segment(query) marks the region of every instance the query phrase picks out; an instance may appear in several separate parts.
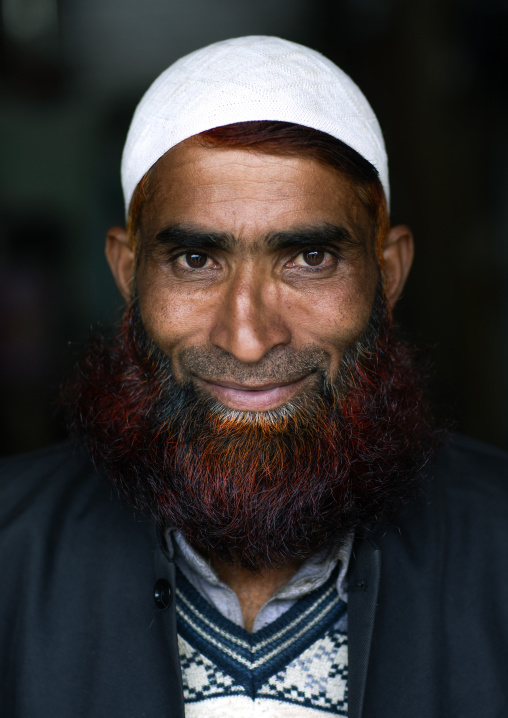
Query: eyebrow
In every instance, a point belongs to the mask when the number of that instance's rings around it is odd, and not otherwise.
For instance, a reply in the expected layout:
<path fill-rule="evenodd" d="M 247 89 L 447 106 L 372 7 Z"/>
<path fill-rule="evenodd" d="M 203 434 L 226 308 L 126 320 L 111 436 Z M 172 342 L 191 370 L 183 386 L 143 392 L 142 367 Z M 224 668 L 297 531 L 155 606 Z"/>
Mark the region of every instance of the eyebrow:
<path fill-rule="evenodd" d="M 327 223 L 324 224 L 298 227 L 283 231 L 270 233 L 265 237 L 254 242 L 250 247 L 253 252 L 265 249 L 272 251 L 279 251 L 287 248 L 324 245 L 358 245 L 362 243 L 362 239 L 354 236 L 348 228 Z M 232 252 L 238 243 L 238 239 L 232 233 L 207 231 L 203 229 L 180 225 L 172 225 L 159 232 L 154 238 L 156 243 L 163 246 L 168 245 L 180 248 L 211 250 L 216 249 Z"/>
<path fill-rule="evenodd" d="M 292 247 L 335 244 L 336 245 L 359 244 L 362 240 L 354 237 L 350 230 L 345 227 L 326 223 L 316 226 L 302 227 L 275 233 L 268 235 L 265 242 L 269 249 L 276 251 Z"/>
<path fill-rule="evenodd" d="M 164 229 L 155 236 L 155 242 L 160 245 L 169 245 L 183 248 L 194 249 L 220 249 L 226 251 L 232 251 L 236 242 L 234 236 L 228 233 L 216 232 L 209 232 L 179 225 L 174 225 Z"/>

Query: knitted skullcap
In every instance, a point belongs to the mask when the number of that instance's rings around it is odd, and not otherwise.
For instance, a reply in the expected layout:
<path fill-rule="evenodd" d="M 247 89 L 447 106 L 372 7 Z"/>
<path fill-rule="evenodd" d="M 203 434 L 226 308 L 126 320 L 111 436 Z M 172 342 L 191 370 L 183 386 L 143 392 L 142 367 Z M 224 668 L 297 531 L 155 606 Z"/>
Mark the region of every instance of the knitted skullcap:
<path fill-rule="evenodd" d="M 377 169 L 387 200 L 389 196 L 387 157 L 381 130 L 373 110 L 356 84 L 340 69 L 321 54 L 304 46 L 275 37 L 263 36 L 248 36 L 215 43 L 181 58 L 165 70 L 151 85 L 136 108 L 128 133 L 123 153 L 121 171 L 126 213 L 137 184 L 148 170 L 171 148 L 187 138 L 213 128 L 238 122 L 261 120 L 292 122 L 327 133 L 354 149 Z"/>

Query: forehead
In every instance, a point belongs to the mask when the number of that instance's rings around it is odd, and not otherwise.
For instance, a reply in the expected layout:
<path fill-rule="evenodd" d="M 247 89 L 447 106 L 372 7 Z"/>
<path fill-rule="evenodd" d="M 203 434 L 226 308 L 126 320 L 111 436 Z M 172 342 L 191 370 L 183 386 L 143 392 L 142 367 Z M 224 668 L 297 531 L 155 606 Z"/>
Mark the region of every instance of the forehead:
<path fill-rule="evenodd" d="M 143 233 L 155 234 L 171 224 L 191 225 L 205 230 L 227 232 L 247 241 L 254 240 L 268 233 L 289 229 L 293 227 L 329 224 L 338 224 L 353 232 L 369 233 L 372 228 L 372 218 L 359 198 L 357 189 L 349 178 L 335 170 L 313 159 L 296 156 L 283 156 L 245 149 L 204 147 L 191 140 L 183 142 L 166 153 L 150 171 L 145 190 L 146 200 L 142 215 Z"/>

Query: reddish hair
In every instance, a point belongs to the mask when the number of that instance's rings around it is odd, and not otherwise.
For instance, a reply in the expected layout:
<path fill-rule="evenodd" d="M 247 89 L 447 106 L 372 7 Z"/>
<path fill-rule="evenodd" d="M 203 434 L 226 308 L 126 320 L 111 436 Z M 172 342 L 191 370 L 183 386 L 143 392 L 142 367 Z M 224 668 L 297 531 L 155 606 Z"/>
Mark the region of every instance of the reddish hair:
<path fill-rule="evenodd" d="M 371 215 L 375 231 L 376 254 L 382 267 L 381 247 L 390 227 L 385 195 L 377 171 L 374 166 L 348 145 L 326 133 L 293 123 L 276 121 L 251 121 L 235 123 L 211 129 L 193 137 L 192 141 L 209 148 L 223 148 L 250 149 L 257 152 L 285 156 L 305 157 L 319 162 L 346 176 L 353 182 L 360 199 Z M 150 192 L 150 169 L 139 182 L 134 192 L 129 209 L 127 228 L 128 233 L 134 246 L 139 245 L 139 232 L 143 207 Z"/>

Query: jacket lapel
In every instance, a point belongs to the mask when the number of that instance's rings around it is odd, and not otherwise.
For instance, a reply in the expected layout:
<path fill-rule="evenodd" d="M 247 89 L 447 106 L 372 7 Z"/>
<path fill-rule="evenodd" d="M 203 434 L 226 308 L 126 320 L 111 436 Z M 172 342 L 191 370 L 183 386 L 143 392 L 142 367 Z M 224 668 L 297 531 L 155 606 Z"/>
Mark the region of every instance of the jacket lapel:
<path fill-rule="evenodd" d="M 349 578 L 348 596 L 348 718 L 361 718 L 362 714 L 370 652 L 376 609 L 379 586 L 380 570 L 380 550 L 371 539 L 355 542 L 353 550 L 353 561 Z"/>

